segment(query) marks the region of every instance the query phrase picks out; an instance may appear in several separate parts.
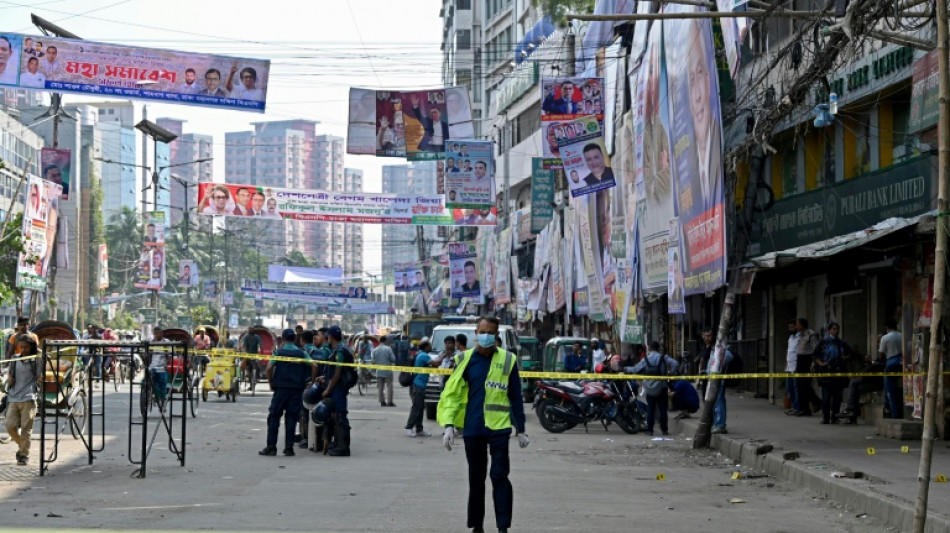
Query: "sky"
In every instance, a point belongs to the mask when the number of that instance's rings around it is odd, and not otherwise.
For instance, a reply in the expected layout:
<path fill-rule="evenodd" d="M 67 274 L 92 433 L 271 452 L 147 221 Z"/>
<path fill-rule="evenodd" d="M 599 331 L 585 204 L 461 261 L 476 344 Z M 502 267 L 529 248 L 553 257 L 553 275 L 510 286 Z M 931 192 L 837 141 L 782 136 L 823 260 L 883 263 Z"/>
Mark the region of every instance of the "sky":
<path fill-rule="evenodd" d="M 318 121 L 317 134 L 346 135 L 348 89 L 352 86 L 375 88 L 409 89 L 441 86 L 441 2 L 417 0 L 328 0 L 316 1 L 286 0 L 272 3 L 235 0 L 38 0 L 31 3 L 0 0 L 0 32 L 39 33 L 30 21 L 30 14 L 37 14 L 86 40 L 272 60 L 265 114 L 177 105 L 148 103 L 148 118 L 168 117 L 186 120 L 184 132 L 214 135 L 216 180 L 223 180 L 225 131 L 252 130 L 251 122 L 300 118 Z M 381 192 L 381 167 L 385 164 L 405 164 L 403 159 L 345 155 L 345 166 L 364 170 L 364 191 Z M 364 269 L 373 273 L 381 271 L 381 227 L 368 225 L 364 229 Z M 64 95 L 64 104 L 93 101 L 83 95 Z"/>

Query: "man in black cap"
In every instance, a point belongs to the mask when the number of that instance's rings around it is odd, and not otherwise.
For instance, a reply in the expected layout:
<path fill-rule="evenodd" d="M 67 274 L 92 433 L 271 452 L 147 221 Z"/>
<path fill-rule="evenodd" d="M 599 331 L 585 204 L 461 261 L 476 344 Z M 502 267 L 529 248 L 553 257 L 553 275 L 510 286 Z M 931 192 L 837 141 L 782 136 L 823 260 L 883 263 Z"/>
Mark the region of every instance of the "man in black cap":
<path fill-rule="evenodd" d="M 266 375 L 273 394 L 267 419 L 267 446 L 258 453 L 264 456 L 275 456 L 277 452 L 277 440 L 281 417 L 284 416 L 285 433 L 284 456 L 295 456 L 293 447 L 294 441 L 295 426 L 300 417 L 300 410 L 302 406 L 302 393 L 315 378 L 316 367 L 310 363 L 311 359 L 295 342 L 297 335 L 293 329 L 284 329 L 281 335 L 282 345 L 274 354 L 278 358 L 301 359 L 297 362 L 271 359 L 266 370 Z"/>
<path fill-rule="evenodd" d="M 350 456 L 350 426 L 347 416 L 348 412 L 347 403 L 348 387 L 344 384 L 343 374 L 353 368 L 334 365 L 324 365 L 324 376 L 320 378 L 325 385 L 324 398 L 332 398 L 334 402 L 334 422 L 335 430 L 334 441 L 329 450 L 328 455 L 333 456 Z M 340 326 L 331 326 L 327 332 L 330 346 L 330 354 L 329 362 L 344 363 L 354 363 L 354 358 L 342 341 L 343 335 Z"/>

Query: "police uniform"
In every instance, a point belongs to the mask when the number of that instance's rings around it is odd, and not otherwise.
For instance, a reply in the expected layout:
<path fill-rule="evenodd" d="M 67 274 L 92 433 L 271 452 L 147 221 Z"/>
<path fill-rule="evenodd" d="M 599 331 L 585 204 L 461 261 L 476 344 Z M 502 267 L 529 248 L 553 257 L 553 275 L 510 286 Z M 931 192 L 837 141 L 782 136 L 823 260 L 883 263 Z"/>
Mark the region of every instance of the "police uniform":
<path fill-rule="evenodd" d="M 276 448 L 281 416 L 284 415 L 285 431 L 285 442 L 284 451 L 293 450 L 295 426 L 300 416 L 300 411 L 302 407 L 302 394 L 309 380 L 311 373 L 311 366 L 307 364 L 272 360 L 269 364 L 273 366 L 273 371 L 271 379 L 271 386 L 273 394 L 267 419 L 267 450 Z M 282 348 L 274 352 L 275 356 L 291 358 L 299 358 L 303 361 L 310 361 L 310 357 L 301 349 L 290 342 L 285 342 Z"/>

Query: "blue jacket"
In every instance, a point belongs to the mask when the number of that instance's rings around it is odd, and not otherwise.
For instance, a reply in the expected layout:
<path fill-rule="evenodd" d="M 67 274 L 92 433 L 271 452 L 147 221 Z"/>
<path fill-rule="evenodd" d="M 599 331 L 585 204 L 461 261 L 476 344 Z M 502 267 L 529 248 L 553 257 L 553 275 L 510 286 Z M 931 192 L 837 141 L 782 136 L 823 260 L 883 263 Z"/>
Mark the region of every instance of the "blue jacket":
<path fill-rule="evenodd" d="M 586 357 L 582 354 L 578 355 L 571 352 L 565 358 L 564 369 L 568 372 L 578 372 L 582 370 L 586 367 Z"/>
<path fill-rule="evenodd" d="M 272 361 L 268 363 L 274 367 L 271 383 L 274 389 L 291 389 L 304 390 L 311 375 L 311 366 L 302 362 L 297 363 L 278 361 Z M 306 361 L 310 361 L 310 358 L 302 349 L 291 343 L 286 343 L 274 353 L 275 356 L 293 358 L 299 358 Z"/>

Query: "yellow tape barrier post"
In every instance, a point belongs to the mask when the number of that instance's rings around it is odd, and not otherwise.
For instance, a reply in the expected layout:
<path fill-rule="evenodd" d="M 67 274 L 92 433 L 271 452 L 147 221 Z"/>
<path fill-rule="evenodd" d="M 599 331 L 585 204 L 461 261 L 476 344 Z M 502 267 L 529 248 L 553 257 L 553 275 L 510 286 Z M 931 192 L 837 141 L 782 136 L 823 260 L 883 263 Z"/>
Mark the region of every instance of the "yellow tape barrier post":
<path fill-rule="evenodd" d="M 555 372 L 519 371 L 519 375 L 524 378 L 564 380 L 678 380 L 745 379 L 768 379 L 840 377 L 854 378 L 859 377 L 879 377 L 926 376 L 927 372 L 865 372 L 841 373 L 751 373 L 700 375 L 674 375 L 664 376 L 633 374 L 610 374 Z M 227 349 L 214 349 L 195 352 L 217 357 L 246 358 L 295 363 L 314 363 L 323 365 L 340 366 L 428 374 L 451 375 L 453 369 L 425 367 L 379 365 L 359 362 L 347 363 L 314 360 L 310 362 L 304 361 L 298 358 L 259 354 L 249 354 Z M 950 371 L 944 371 L 943 375 L 950 375 Z"/>

